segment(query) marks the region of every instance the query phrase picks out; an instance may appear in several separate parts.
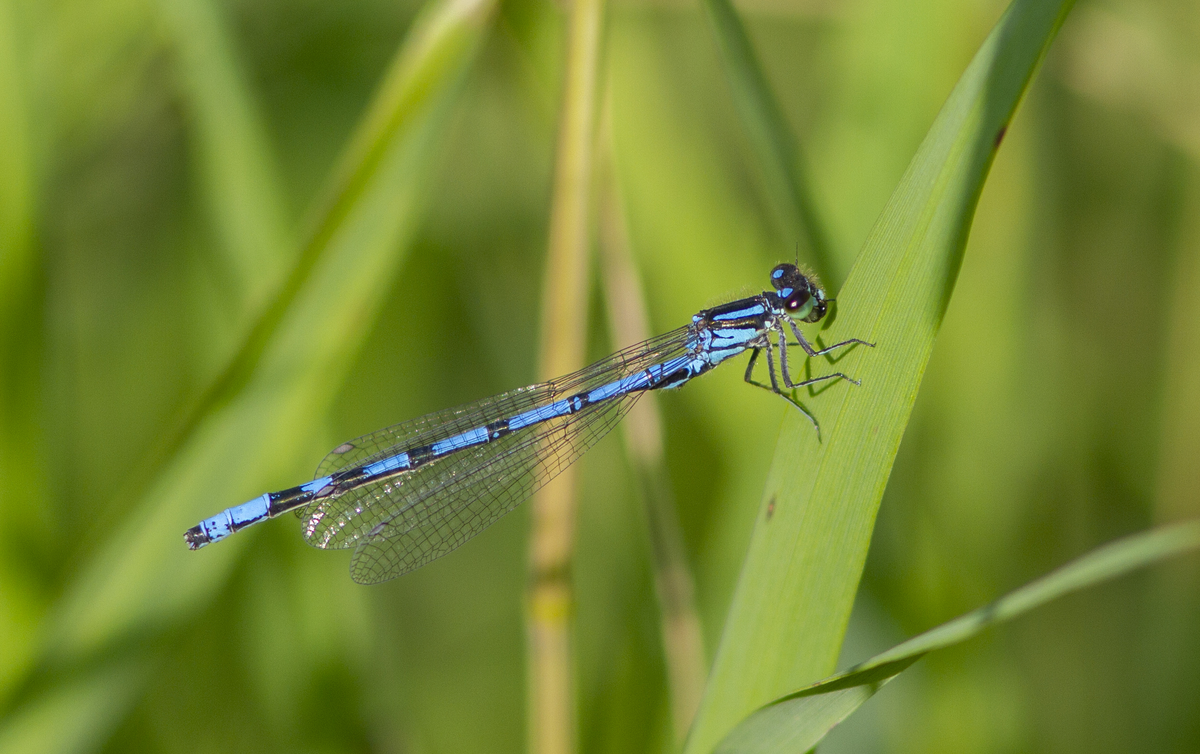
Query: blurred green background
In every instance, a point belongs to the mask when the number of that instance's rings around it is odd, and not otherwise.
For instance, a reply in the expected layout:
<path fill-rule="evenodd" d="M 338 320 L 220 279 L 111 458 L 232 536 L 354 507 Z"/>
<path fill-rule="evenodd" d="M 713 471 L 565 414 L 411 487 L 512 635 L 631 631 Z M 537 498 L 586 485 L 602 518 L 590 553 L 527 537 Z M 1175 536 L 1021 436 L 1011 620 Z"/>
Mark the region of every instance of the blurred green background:
<path fill-rule="evenodd" d="M 562 79 L 564 8 L 550 0 L 504 0 L 483 23 L 480 43 L 416 150 L 403 228 L 386 237 L 379 294 L 322 335 L 346 344 L 310 370 L 327 399 L 295 400 L 274 414 L 290 431 L 211 443 L 237 473 L 188 476 L 190 446 L 178 444 L 180 425 L 219 435 L 207 418 L 241 409 L 204 396 L 295 259 L 349 140 L 421 8 L 415 0 L 331 3 L 308 0 L 0 0 L 0 750 L 60 752 L 488 752 L 524 750 L 526 715 L 523 609 L 528 511 L 522 508 L 455 553 L 409 576 L 368 589 L 349 581 L 345 555 L 307 548 L 291 518 L 254 528 L 221 548 L 187 554 L 179 536 L 202 515 L 306 478 L 330 446 L 382 426 L 534 381 L 550 189 Z M 1189 0 L 1113 1 L 1078 4 L 1006 137 L 982 199 L 957 288 L 890 482 L 843 654 L 847 664 L 970 609 L 1113 537 L 1200 512 L 1200 54 L 1200 7 Z M 1069 599 L 918 665 L 833 732 L 825 752 L 1200 751 L 1200 574 L 1194 557 Z M 764 285 L 770 264 L 791 257 L 797 241 L 777 229 L 703 9 L 683 0 L 613 0 L 608 9 L 602 84 L 610 99 L 615 170 L 655 332 L 682 325 L 699 308 Z M 1005 5 L 995 0 L 747 0 L 737 5 L 805 157 L 817 206 L 831 240 L 835 289 L 950 88 Z M 670 726 L 658 619 L 644 521 L 617 432 L 582 460 L 582 502 L 575 567 L 580 749 L 586 752 L 669 751 Z M 732 367 L 662 399 L 668 459 L 710 656 L 719 636 L 786 405 L 745 385 Z M 589 354 L 611 351 L 597 283 Z M 302 336 L 287 353 L 304 365 Z"/>

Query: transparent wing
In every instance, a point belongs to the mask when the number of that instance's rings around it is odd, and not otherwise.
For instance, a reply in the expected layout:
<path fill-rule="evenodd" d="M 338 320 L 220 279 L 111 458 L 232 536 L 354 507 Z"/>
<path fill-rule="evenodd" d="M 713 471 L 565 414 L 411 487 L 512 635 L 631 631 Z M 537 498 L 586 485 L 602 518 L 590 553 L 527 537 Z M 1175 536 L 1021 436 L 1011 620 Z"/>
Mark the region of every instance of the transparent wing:
<path fill-rule="evenodd" d="M 632 393 L 576 414 L 539 424 L 481 467 L 472 465 L 473 458 L 452 458 L 431 488 L 411 496 L 409 503 L 365 533 L 351 559 L 351 576 L 357 583 L 370 584 L 385 581 L 418 568 L 454 550 L 526 500 L 537 489 L 565 469 L 612 428 L 642 393 Z"/>
<path fill-rule="evenodd" d="M 481 418 L 485 424 L 508 415 L 514 415 L 552 401 L 554 383 L 543 383 L 517 389 L 455 408 L 438 411 L 367 434 L 342 444 L 328 453 L 318 466 L 314 478 L 320 478 L 340 470 L 366 465 L 430 443 L 456 435 L 480 425 Z M 303 506 L 295 511 L 297 518 L 307 518 L 314 514 L 313 506 Z M 339 545 L 324 545 L 331 548 Z"/>
<path fill-rule="evenodd" d="M 318 466 L 314 479 L 344 469 L 369 464 L 416 447 L 432 443 L 474 428 L 484 418 L 484 423 L 525 411 L 555 400 L 553 396 L 554 383 L 543 383 L 517 389 L 455 408 L 438 411 L 376 431 L 342 444 L 329 453 Z"/>
<path fill-rule="evenodd" d="M 425 464 L 414 470 L 371 483 L 363 484 L 309 506 L 303 533 L 309 543 L 324 550 L 354 547 L 375 527 L 418 498 L 429 494 L 444 482 L 445 477 L 467 473 L 474 469 L 482 469 L 490 464 L 503 462 L 505 454 L 530 435 L 531 428 L 525 431 L 516 432 L 486 444 L 472 447 Z M 414 442 L 407 442 L 398 452 L 440 439 L 421 432 Z M 460 429 L 447 433 L 446 437 L 480 426 L 475 422 L 467 422 Z M 516 408 L 517 414 L 534 406 Z M 369 455 L 366 464 L 379 459 Z M 392 453 L 384 452 L 379 457 L 388 457 Z"/>
<path fill-rule="evenodd" d="M 579 412 L 537 424 L 485 444 L 464 449 L 404 474 L 360 486 L 305 508 L 305 538 L 313 545 L 324 548 L 359 547 L 354 559 L 356 580 L 378 581 L 401 574 L 452 550 L 520 503 L 535 489 L 575 459 L 611 428 L 638 395 L 634 394 L 590 406 Z M 319 466 L 317 476 L 372 462 L 458 434 L 609 383 L 686 352 L 688 328 L 682 328 L 624 350 L 566 377 L 504 394 L 455 409 L 438 412 L 367 435 L 338 447 Z M 401 548 L 404 553 L 386 553 Z"/>

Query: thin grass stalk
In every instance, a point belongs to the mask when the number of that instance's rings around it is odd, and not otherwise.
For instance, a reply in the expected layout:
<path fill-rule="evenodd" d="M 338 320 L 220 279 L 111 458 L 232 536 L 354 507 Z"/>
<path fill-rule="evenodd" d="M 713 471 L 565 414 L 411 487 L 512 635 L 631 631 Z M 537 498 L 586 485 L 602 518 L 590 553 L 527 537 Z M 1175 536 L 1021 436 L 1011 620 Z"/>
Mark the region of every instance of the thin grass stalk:
<path fill-rule="evenodd" d="M 1188 166 L 1179 216 L 1180 226 L 1166 321 L 1167 344 L 1163 384 L 1154 517 L 1161 524 L 1200 517 L 1200 477 L 1196 472 L 1196 459 L 1200 457 L 1200 395 L 1195 387 L 1200 384 L 1200 215 L 1200 171 L 1194 163 Z M 1200 618 L 1200 570 L 1173 567 L 1155 574 L 1146 612 L 1146 634 L 1155 638 L 1146 656 L 1154 682 L 1143 691 L 1144 709 L 1154 736 L 1148 743 L 1151 748 L 1168 749 L 1186 735 L 1180 723 L 1191 718 L 1200 668 L 1200 654 L 1196 648 L 1196 626 Z"/>
<path fill-rule="evenodd" d="M 10 1 L 0 0 L 0 475 L 0 536 L 16 539 L 4 551 L 10 556 L 16 553 L 14 567 L 28 561 L 29 538 L 47 534 L 44 525 L 35 525 L 36 506 L 18 501 L 41 500 L 42 483 L 35 481 L 40 464 L 35 458 L 39 445 L 36 441 L 40 425 L 36 412 L 40 390 L 41 309 L 39 249 L 34 239 L 34 183 L 27 101 L 17 44 L 19 38 Z"/>
<path fill-rule="evenodd" d="M 1077 93 L 1111 110 L 1141 122 L 1189 160 L 1184 163 L 1178 207 L 1173 209 L 1174 257 L 1165 293 L 1165 354 L 1161 390 L 1153 518 L 1160 524 L 1200 516 L 1200 477 L 1195 472 L 1195 460 L 1200 457 L 1200 376 L 1200 131 L 1193 115 L 1200 101 L 1186 92 L 1195 92 L 1198 78 L 1190 58 L 1173 48 L 1161 8 L 1132 16 L 1098 6 L 1086 6 L 1072 28 L 1064 79 Z M 1142 658 L 1149 682 L 1137 692 L 1145 730 L 1152 731 L 1143 748 L 1150 751 L 1174 748 L 1184 735 L 1180 721 L 1191 720 L 1200 674 L 1200 654 L 1196 650 L 1195 627 L 1200 620 L 1200 574 L 1193 569 L 1170 568 L 1154 574 L 1143 614 L 1142 633 L 1155 639 L 1145 646 Z M 1143 42 L 1113 51 L 1113 40 L 1135 40 Z"/>
<path fill-rule="evenodd" d="M 277 288 L 295 244 L 288 229 L 281 180 L 263 119 L 229 35 L 228 26 L 214 0 L 159 0 L 159 8 L 168 28 L 185 105 L 190 116 L 189 135 L 205 194 L 219 239 L 218 250 L 240 296 L 241 316 L 246 321 L 256 315 L 271 291 Z"/>
<path fill-rule="evenodd" d="M 229 399 L 237 386 L 235 375 L 248 375 L 268 336 L 266 325 L 277 325 L 283 298 L 295 294 L 297 274 L 311 269 L 315 231 L 304 241 L 297 261 L 297 240 L 287 224 L 284 192 L 264 120 L 241 67 L 226 22 L 212 0 L 159 0 L 158 6 L 172 45 L 183 103 L 190 117 L 189 139 L 202 184 L 204 198 L 217 236 L 216 255 L 232 283 L 239 307 L 234 352 L 220 355 L 218 371 L 127 475 L 117 497 L 131 497 L 141 494 L 154 476 L 182 446 L 212 408 Z M 321 228 L 325 219 L 314 212 L 310 225 Z M 346 155 L 344 162 L 358 155 Z"/>
<path fill-rule="evenodd" d="M 755 53 L 744 24 L 730 0 L 704 0 L 730 84 L 736 106 L 746 128 L 766 184 L 766 193 L 784 242 L 789 245 L 803 241 L 808 253 L 808 262 L 834 291 L 840 283 L 845 271 L 837 269 L 828 237 L 810 189 L 799 143 L 791 130 Z"/>
<path fill-rule="evenodd" d="M 604 0 L 574 0 L 569 16 L 565 84 L 557 151 L 544 294 L 539 373 L 546 380 L 582 367 L 585 354 L 589 223 L 597 82 Z M 530 686 L 529 747 L 536 754 L 568 754 L 576 749 L 575 690 L 570 633 L 573 593 L 570 575 L 577 502 L 575 470 L 570 466 L 534 496 L 527 603 L 528 677 Z"/>
<path fill-rule="evenodd" d="M 682 744 L 702 697 L 706 674 L 706 667 L 701 624 L 695 604 L 695 582 L 689 566 L 672 489 L 665 465 L 660 411 L 655 392 L 648 392 L 633 406 L 621 424 L 628 456 L 636 477 L 646 516 L 655 586 L 660 608 L 660 621 L 672 722 L 676 742 Z M 646 340 L 651 336 L 644 291 L 632 253 L 623 202 L 612 159 L 611 97 L 608 97 L 601 120 L 598 213 L 601 265 L 609 325 L 615 350 Z"/>
<path fill-rule="evenodd" d="M 211 509 L 211 488 L 228 489 L 279 464 L 303 445 L 313 416 L 323 415 L 370 320 L 381 303 L 395 266 L 409 245 L 422 194 L 419 189 L 462 82 L 495 9 L 494 0 L 432 0 L 410 30 L 348 153 L 337 173 L 313 237 L 290 280 L 303 290 L 285 289 L 274 303 L 278 325 L 261 321 L 257 331 L 270 342 L 246 346 L 231 360 L 226 376 L 251 367 L 255 380 L 231 380 L 208 391 L 208 412 L 200 411 L 178 439 L 152 488 L 72 574 L 42 631 L 41 667 L 70 666 L 71 673 L 50 675 L 47 684 L 26 683 L 25 690 L 37 694 L 19 698 L 0 720 L 0 742 L 20 736 L 29 741 L 56 739 L 91 710 L 87 745 L 101 746 L 109 729 L 127 714 L 138 693 L 121 694 L 103 677 L 112 658 L 138 666 L 153 664 L 157 637 L 185 615 L 192 615 L 213 597 L 244 544 L 231 542 L 206 560 L 196 560 L 179 542 L 178 527 Z M 230 446 L 242 447 L 244 466 L 228 463 Z M 66 745 L 52 750 L 75 751 L 79 747 Z M 31 671 L 16 680 L 27 683 Z"/>
<path fill-rule="evenodd" d="M 208 603 L 244 545 L 234 542 L 204 559 L 196 559 L 180 544 L 177 526 L 211 509 L 213 498 L 245 485 L 266 466 L 282 464 L 303 445 L 312 417 L 322 415 L 336 391 L 353 350 L 382 299 L 393 270 L 407 248 L 420 205 L 416 188 L 438 144 L 437 140 L 495 6 L 491 0 L 448 0 L 429 4 L 407 36 L 350 153 L 367 163 L 351 171 L 363 179 L 353 198 L 343 198 L 338 220 L 324 217 L 326 244 L 312 251 L 319 265 L 313 274 L 300 275 L 306 290 L 285 296 L 283 328 L 270 327 L 271 341 L 264 360 L 240 365 L 256 367 L 255 380 L 237 383 L 235 393 L 220 400 L 183 437 L 148 492 L 110 532 L 65 584 L 46 631 L 42 662 L 47 666 L 82 662 L 116 645 L 138 628 L 144 638 Z M 233 360 L 227 374 L 254 350 L 246 347 Z M 229 459 L 230 442 L 242 447 L 241 456 Z M 363 142 L 368 134 L 383 143 L 373 147 Z M 144 645 L 126 642 L 120 646 L 140 651 Z"/>
<path fill-rule="evenodd" d="M 30 107 L 22 69 L 22 39 L 11 0 L 0 0 L 0 585 L 0 636 L 4 637 L 0 654 L 0 705 L 26 670 L 36 651 L 37 628 L 49 596 L 43 574 L 53 573 L 59 549 L 53 509 L 44 503 L 48 486 L 43 420 L 44 280 L 40 247 L 36 240 L 35 166 L 31 141 Z"/>
<path fill-rule="evenodd" d="M 197 398 L 181 412 L 180 420 L 155 445 L 150 471 L 156 471 L 194 435 L 200 423 L 243 391 L 280 325 L 336 235 L 378 175 L 396 134 L 413 127 L 436 100 L 444 95 L 445 78 L 454 78 L 446 72 L 461 67 L 464 48 L 473 50 L 496 5 L 495 0 L 427 0 L 392 61 L 369 107 L 353 132 L 306 219 L 299 251 L 284 279 L 264 305 L 235 352 Z"/>
<path fill-rule="evenodd" d="M 1167 328 L 1168 343 L 1162 404 L 1162 419 L 1155 517 L 1162 522 L 1179 520 L 1200 515 L 1200 478 L 1196 473 L 1196 459 L 1200 457 L 1200 393 L 1196 388 L 1200 383 L 1200 221 L 1194 213 L 1200 208 L 1200 171 L 1192 164 L 1189 169 L 1181 222 L 1180 236 L 1170 294 Z"/>

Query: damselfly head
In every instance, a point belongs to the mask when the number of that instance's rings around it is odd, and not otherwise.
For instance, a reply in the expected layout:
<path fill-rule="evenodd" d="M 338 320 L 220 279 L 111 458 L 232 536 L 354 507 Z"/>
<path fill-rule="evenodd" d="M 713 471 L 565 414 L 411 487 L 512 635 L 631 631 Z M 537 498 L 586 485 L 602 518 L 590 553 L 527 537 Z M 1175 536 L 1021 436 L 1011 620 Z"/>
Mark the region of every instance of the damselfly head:
<path fill-rule="evenodd" d="M 825 315 L 827 307 L 827 301 L 815 274 L 801 270 L 798 266 L 790 263 L 781 263 L 772 269 L 771 280 L 784 310 L 790 317 L 806 322 L 817 322 Z"/>

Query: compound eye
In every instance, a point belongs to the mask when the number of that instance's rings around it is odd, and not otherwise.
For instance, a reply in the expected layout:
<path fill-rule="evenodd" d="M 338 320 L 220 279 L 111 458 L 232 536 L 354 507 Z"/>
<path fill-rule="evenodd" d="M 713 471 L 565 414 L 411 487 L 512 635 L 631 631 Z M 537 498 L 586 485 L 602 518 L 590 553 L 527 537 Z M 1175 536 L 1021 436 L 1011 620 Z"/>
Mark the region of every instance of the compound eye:
<path fill-rule="evenodd" d="M 784 308 L 789 312 L 797 312 L 803 308 L 811 301 L 811 294 L 806 289 L 798 289 L 784 301 Z"/>

